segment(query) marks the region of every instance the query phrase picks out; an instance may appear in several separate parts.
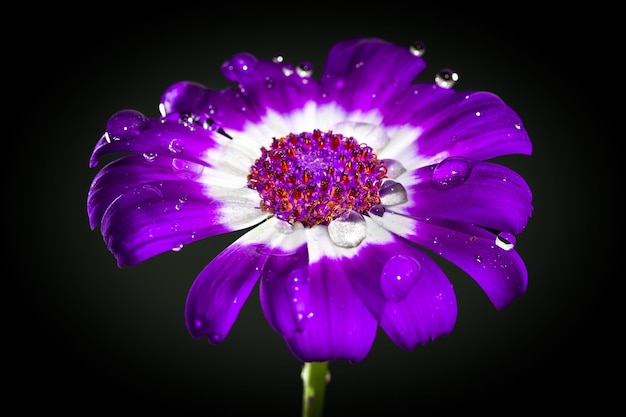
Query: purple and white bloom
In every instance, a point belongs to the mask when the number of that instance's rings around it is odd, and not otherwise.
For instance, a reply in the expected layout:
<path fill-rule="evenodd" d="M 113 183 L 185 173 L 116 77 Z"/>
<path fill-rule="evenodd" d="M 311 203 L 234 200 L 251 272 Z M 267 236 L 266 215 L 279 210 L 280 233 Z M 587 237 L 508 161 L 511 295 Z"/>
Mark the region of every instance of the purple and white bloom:
<path fill-rule="evenodd" d="M 166 251 L 176 251 L 198 240 L 233 231 L 249 229 L 202 270 L 189 291 L 185 313 L 187 328 L 194 338 L 205 336 L 212 345 L 224 341 L 257 281 L 263 312 L 272 328 L 283 337 L 291 352 L 302 362 L 337 360 L 361 361 L 370 351 L 379 327 L 402 349 L 408 350 L 452 332 L 458 314 L 454 287 L 431 255 L 437 255 L 455 264 L 475 280 L 498 310 L 526 292 L 528 270 L 514 247 L 515 236 L 524 230 L 533 211 L 531 191 L 520 174 L 488 159 L 511 154 L 531 155 L 531 142 L 519 116 L 494 93 L 454 90 L 455 73 L 443 71 L 435 82 L 415 83 L 415 78 L 426 66 L 419 43 L 406 48 L 378 39 L 349 39 L 332 46 L 319 79 L 313 77 L 311 63 L 288 64 L 280 57 L 264 60 L 247 53 L 238 53 L 222 65 L 222 73 L 234 86 L 217 91 L 194 82 L 179 82 L 166 89 L 159 106 L 161 117 L 151 118 L 130 109 L 113 114 L 91 157 L 90 166 L 95 168 L 102 156 L 116 157 L 96 174 L 88 194 L 88 213 L 91 229 L 99 228 L 119 267 L 135 265 Z"/>

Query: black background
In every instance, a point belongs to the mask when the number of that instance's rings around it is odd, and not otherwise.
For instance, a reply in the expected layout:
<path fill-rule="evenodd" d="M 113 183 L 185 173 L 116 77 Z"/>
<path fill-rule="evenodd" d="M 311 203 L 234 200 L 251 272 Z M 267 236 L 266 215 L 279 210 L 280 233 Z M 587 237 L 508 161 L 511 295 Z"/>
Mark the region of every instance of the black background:
<path fill-rule="evenodd" d="M 609 12 L 569 11 L 570 15 L 512 6 L 478 9 L 441 3 L 428 8 L 418 5 L 364 7 L 298 3 L 251 8 L 186 4 L 139 8 L 106 3 L 71 16 L 60 10 L 41 10 L 6 34 L 7 97 L 4 102 L 7 152 L 7 225 L 16 237 L 7 239 L 9 259 L 5 263 L 6 344 L 14 353 L 7 355 L 8 383 L 21 409 L 56 411 L 196 412 L 211 415 L 232 415 L 250 411 L 291 416 L 300 415 L 301 365 L 264 320 L 255 289 L 226 340 L 217 347 L 191 337 L 184 326 L 183 312 L 187 291 L 201 269 L 240 234 L 236 233 L 192 244 L 178 253 L 166 253 L 129 269 L 118 269 L 98 231 L 89 230 L 85 201 L 95 171 L 88 168 L 89 156 L 110 115 L 128 107 L 156 117 L 161 92 L 175 81 L 193 80 L 218 90 L 229 84 L 220 75 L 220 65 L 236 52 L 248 51 L 263 59 L 282 54 L 288 62 L 312 61 L 319 77 L 328 49 L 341 38 L 372 36 L 407 45 L 417 39 L 425 41 L 427 67 L 417 80 L 430 82 L 438 70 L 449 66 L 460 74 L 457 90 L 486 90 L 498 94 L 521 116 L 533 142 L 533 156 L 500 159 L 526 177 L 533 191 L 535 211 L 525 232 L 517 238 L 517 249 L 526 261 L 530 280 L 527 294 L 502 311 L 496 311 L 474 282 L 452 265 L 441 262 L 456 288 L 460 314 L 454 333 L 409 353 L 397 348 L 381 330 L 369 355 L 360 364 L 331 363 L 325 416 L 364 415 L 422 415 L 426 412 L 481 412 L 486 414 L 561 408 L 573 404 L 604 405 L 612 398 L 612 389 L 604 375 L 616 366 L 611 359 L 619 329 L 608 324 L 620 305 L 611 300 L 624 273 L 607 271 L 621 261 L 613 255 L 620 220 L 612 229 L 601 225 L 612 218 L 617 168 L 609 163 L 616 138 L 609 133 L 610 89 L 620 81 L 610 63 L 612 26 Z"/>

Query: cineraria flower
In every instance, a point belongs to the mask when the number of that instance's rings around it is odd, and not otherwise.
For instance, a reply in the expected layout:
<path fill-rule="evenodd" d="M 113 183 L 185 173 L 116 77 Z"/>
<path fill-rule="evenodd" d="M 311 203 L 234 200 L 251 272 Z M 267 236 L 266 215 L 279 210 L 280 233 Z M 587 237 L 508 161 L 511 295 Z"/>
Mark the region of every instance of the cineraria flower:
<path fill-rule="evenodd" d="M 154 256 L 218 234 L 248 229 L 200 272 L 189 292 L 184 316 L 190 334 L 216 345 L 225 339 L 257 281 L 263 313 L 273 329 L 283 337 L 291 352 L 304 363 L 337 360 L 361 361 L 368 353 L 380 327 L 398 347 L 408 350 L 452 332 L 458 314 L 453 286 L 432 256 L 444 258 L 473 277 L 497 310 L 505 307 L 527 290 L 527 269 L 514 247 L 514 236 L 523 231 L 532 213 L 531 191 L 520 174 L 488 159 L 511 154 L 531 155 L 531 143 L 518 115 L 495 94 L 484 92 L 458 92 L 454 90 L 455 72 L 443 71 L 433 83 L 415 83 L 415 78 L 425 67 L 420 43 L 406 48 L 378 39 L 349 39 L 333 46 L 318 80 L 313 77 L 311 64 L 289 65 L 280 57 L 265 61 L 245 52 L 236 54 L 222 66 L 223 75 L 236 85 L 217 91 L 194 82 L 178 82 L 163 92 L 159 118 L 150 118 L 137 111 L 123 110 L 111 116 L 90 160 L 91 168 L 105 155 L 116 157 L 97 173 L 88 194 L 88 213 L 91 229 L 99 228 L 119 267 L 136 265 Z"/>

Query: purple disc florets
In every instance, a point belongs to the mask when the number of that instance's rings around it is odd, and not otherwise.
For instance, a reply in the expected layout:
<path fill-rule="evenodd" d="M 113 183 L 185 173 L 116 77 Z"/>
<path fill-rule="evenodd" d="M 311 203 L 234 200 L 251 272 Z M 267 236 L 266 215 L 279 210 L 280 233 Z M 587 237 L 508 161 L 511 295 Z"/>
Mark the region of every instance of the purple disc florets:
<path fill-rule="evenodd" d="M 296 134 L 291 133 L 285 137 L 278 139 L 274 138 L 270 149 L 262 148 L 262 154 L 251 167 L 248 177 L 248 187 L 257 191 L 261 197 L 260 205 L 263 210 L 271 212 L 277 217 L 292 224 L 298 222 L 306 226 L 325 224 L 351 210 L 364 214 L 373 206 L 380 204 L 379 189 L 387 173 L 387 168 L 377 157 L 369 146 L 359 143 L 353 138 L 330 132 L 315 131 Z"/>

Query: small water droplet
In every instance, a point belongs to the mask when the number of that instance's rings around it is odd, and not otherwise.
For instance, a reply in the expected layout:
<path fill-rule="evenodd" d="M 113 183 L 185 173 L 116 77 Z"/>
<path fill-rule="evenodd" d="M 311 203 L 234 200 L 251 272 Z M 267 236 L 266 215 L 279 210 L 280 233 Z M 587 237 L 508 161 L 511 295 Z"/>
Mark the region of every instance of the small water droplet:
<path fill-rule="evenodd" d="M 257 65 L 258 61 L 256 57 L 249 53 L 243 52 L 235 55 L 231 58 L 230 63 L 234 71 L 242 75 L 245 75 L 253 72 Z"/>
<path fill-rule="evenodd" d="M 398 161 L 394 159 L 382 159 L 381 161 L 387 169 L 387 174 L 389 178 L 396 178 L 405 172 L 406 172 L 406 168 Z"/>
<path fill-rule="evenodd" d="M 496 237 L 495 241 L 496 245 L 497 246 L 506 251 L 508 251 L 514 248 L 516 241 L 515 237 L 512 233 L 506 232 L 502 232 Z"/>
<path fill-rule="evenodd" d="M 171 250 L 174 252 L 180 252 L 184 246 L 182 243 L 177 243 L 179 244 L 174 245 Z"/>
<path fill-rule="evenodd" d="M 184 144 L 182 140 L 175 138 L 176 139 L 172 139 L 168 145 L 168 149 L 173 153 L 176 154 L 181 153 L 184 149 Z"/>
<path fill-rule="evenodd" d="M 280 233 L 287 234 L 293 233 L 294 229 L 293 230 L 293 225 L 287 222 L 283 221 L 278 221 L 275 226 L 275 227 Z"/>
<path fill-rule="evenodd" d="M 285 64 L 282 68 L 282 70 L 283 74 L 287 77 L 291 76 L 295 71 L 293 65 L 289 64 Z"/>
<path fill-rule="evenodd" d="M 173 174 L 177 177 L 183 179 L 193 179 L 198 177 L 202 174 L 204 170 L 204 166 L 193 162 L 178 158 L 174 158 L 171 163 L 172 169 Z"/>
<path fill-rule="evenodd" d="M 218 333 L 211 333 L 213 334 L 209 334 L 208 337 L 209 342 L 213 344 L 217 344 L 221 343 L 223 339 L 223 335 L 222 335 Z"/>
<path fill-rule="evenodd" d="M 408 201 L 407 191 L 403 185 L 395 181 L 391 180 L 386 180 L 382 185 L 379 190 L 379 196 L 383 205 L 388 206 L 396 205 L 404 203 Z"/>
<path fill-rule="evenodd" d="M 474 257 L 474 261 L 477 263 L 481 263 L 482 261 L 482 256 L 478 254 L 475 254 Z"/>
<path fill-rule="evenodd" d="M 431 181 L 434 188 L 441 190 L 449 189 L 463 184 L 469 176 L 476 161 L 462 157 L 450 157 L 445 159 L 435 166 Z"/>
<path fill-rule="evenodd" d="M 282 63 L 284 60 L 283 56 L 279 56 L 281 55 L 277 56 L 276 56 L 272 58 L 272 61 L 275 63 Z"/>
<path fill-rule="evenodd" d="M 425 52 L 425 43 L 422 41 L 414 41 L 409 47 L 410 52 L 414 55 L 417 56 L 423 56 Z"/>
<path fill-rule="evenodd" d="M 385 211 L 385 209 L 383 205 L 377 205 L 370 208 L 369 213 L 370 213 L 379 217 L 382 217 Z"/>
<path fill-rule="evenodd" d="M 345 248 L 350 248 L 358 246 L 366 237 L 366 222 L 362 215 L 354 211 L 350 211 L 345 214 L 331 221 L 328 226 L 328 232 L 331 241 L 337 246 Z"/>
<path fill-rule="evenodd" d="M 313 67 L 311 63 L 306 61 L 301 63 L 296 67 L 296 73 L 301 77 L 309 77 L 312 75 L 313 71 Z"/>
<path fill-rule="evenodd" d="M 443 69 L 436 74 L 435 79 L 436 84 L 440 87 L 445 88 L 451 88 L 457 83 L 459 79 L 459 74 L 454 71 L 450 69 Z"/>
<path fill-rule="evenodd" d="M 420 276 L 421 268 L 419 262 L 413 258 L 402 255 L 397 255 L 388 260 L 385 264 L 382 271 L 380 279 L 380 287 L 384 297 L 391 301 L 398 302 L 405 298 L 409 291 L 415 284 Z"/>
<path fill-rule="evenodd" d="M 144 159 L 148 162 L 154 162 L 155 158 L 156 160 L 157 154 L 155 153 L 143 153 L 143 155 Z"/>

